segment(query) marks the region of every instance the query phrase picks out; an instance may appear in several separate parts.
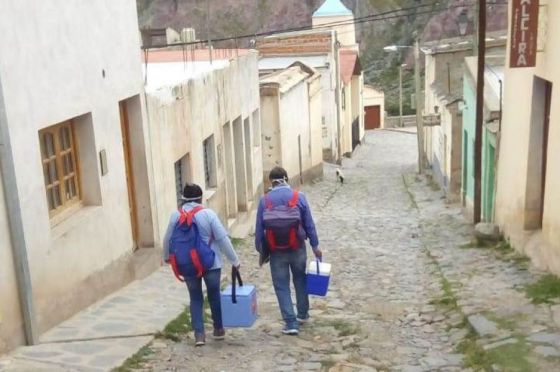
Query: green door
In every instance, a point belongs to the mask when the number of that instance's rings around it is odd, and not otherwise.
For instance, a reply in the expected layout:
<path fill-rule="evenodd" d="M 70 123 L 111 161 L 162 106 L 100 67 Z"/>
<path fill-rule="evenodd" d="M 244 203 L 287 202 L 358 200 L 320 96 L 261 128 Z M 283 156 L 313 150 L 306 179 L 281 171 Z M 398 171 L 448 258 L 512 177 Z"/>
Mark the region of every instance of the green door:
<path fill-rule="evenodd" d="M 484 189 L 484 197 L 483 195 L 484 202 L 483 217 L 486 222 L 493 222 L 494 197 L 495 171 L 494 167 L 495 161 L 495 147 L 488 143 L 487 151 L 487 155 L 485 163 L 485 173 L 486 173 Z"/>

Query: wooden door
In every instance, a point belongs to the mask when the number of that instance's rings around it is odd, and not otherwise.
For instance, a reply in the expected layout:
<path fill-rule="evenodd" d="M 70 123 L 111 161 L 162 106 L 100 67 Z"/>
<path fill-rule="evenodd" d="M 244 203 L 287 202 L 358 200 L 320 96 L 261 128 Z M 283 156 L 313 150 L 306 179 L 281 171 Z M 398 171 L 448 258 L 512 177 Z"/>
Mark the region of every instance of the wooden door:
<path fill-rule="evenodd" d="M 375 106 L 371 106 L 365 107 L 365 129 L 367 130 L 379 128 L 381 123 L 380 108 L 379 104 Z"/>
<path fill-rule="evenodd" d="M 130 130 L 130 128 L 126 106 L 126 102 L 122 100 L 119 104 L 121 127 L 122 138 L 125 166 L 126 178 L 128 193 L 128 197 L 129 209 L 132 232 L 133 246 L 133 250 L 138 249 L 138 228 L 137 211 L 135 199 L 135 192 L 133 172 L 131 162 Z"/>
<path fill-rule="evenodd" d="M 542 150 L 541 191 L 541 204 L 540 213 L 541 227 L 543 222 L 544 211 L 546 176 L 547 168 L 548 143 L 550 120 L 551 103 L 552 91 L 552 83 L 547 81 L 545 84 L 544 121 L 543 126 L 543 137 Z"/>

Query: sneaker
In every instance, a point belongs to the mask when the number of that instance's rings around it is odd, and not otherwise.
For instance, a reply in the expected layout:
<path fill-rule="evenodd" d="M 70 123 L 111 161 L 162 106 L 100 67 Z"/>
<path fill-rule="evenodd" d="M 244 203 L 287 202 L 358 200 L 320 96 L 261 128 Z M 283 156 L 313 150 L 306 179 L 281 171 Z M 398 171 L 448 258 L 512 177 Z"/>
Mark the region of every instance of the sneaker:
<path fill-rule="evenodd" d="M 309 317 L 303 318 L 298 317 L 295 319 L 299 322 L 298 323 L 304 324 L 302 323 L 307 323 L 309 321 Z"/>
<path fill-rule="evenodd" d="M 197 347 L 205 345 L 205 335 L 203 334 L 195 334 L 195 346 L 197 346 Z"/>
<path fill-rule="evenodd" d="M 213 338 L 216 340 L 224 340 L 225 338 L 225 330 L 222 328 L 218 329 L 214 329 L 213 334 Z"/>
<path fill-rule="evenodd" d="M 297 335 L 299 334 L 299 330 L 295 328 L 284 328 L 282 331 L 283 334 L 288 335 Z"/>

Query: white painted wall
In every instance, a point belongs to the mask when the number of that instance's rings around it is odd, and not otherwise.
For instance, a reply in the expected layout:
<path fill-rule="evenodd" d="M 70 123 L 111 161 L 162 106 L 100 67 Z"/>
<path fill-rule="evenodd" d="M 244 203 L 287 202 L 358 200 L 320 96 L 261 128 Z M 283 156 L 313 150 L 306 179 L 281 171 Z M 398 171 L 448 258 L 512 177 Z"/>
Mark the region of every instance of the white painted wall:
<path fill-rule="evenodd" d="M 0 174 L 0 355 L 12 347 L 24 343 L 25 339 L 22 316 L 20 306 L 13 257 L 10 235 L 8 218 L 5 203 L 2 177 Z"/>
<path fill-rule="evenodd" d="M 290 178 L 294 181 L 299 175 L 299 159 L 298 136 L 301 136 L 301 154 L 303 162 L 302 172 L 309 167 L 310 154 L 308 149 L 309 137 L 308 123 L 309 113 L 307 84 L 302 80 L 298 85 L 294 87 L 289 91 L 281 95 L 279 112 L 280 114 L 280 124 L 282 156 L 282 165 L 287 171 Z"/>
<path fill-rule="evenodd" d="M 5 0 L 0 3 L 0 14 L 4 15 L 0 27 L 0 50 L 11 52 L 0 54 L 0 71 L 9 127 L 20 194 L 35 303 L 40 329 L 45 330 L 96 299 L 106 289 L 103 283 L 90 283 L 93 287 L 80 287 L 93 273 L 100 272 L 120 258 L 132 254 L 132 243 L 119 115 L 119 101 L 139 94 L 143 91 L 139 47 L 139 39 L 136 3 L 132 0 L 115 1 L 111 0 L 61 2 L 57 1 Z M 106 149 L 109 172 L 106 176 L 99 178 L 99 169 L 94 162 L 81 170 L 98 183 L 101 198 L 96 205 L 86 205 L 56 226 L 51 226 L 48 213 L 39 143 L 39 130 L 66 120 L 90 113 L 91 122 L 77 125 L 90 125 L 94 138 L 87 138 L 93 145 L 91 157 L 96 157 L 99 150 Z M 17 302 L 12 293 L 2 291 L 0 303 Z M 17 318 L 4 318 L 8 324 L 17 324 Z"/>
<path fill-rule="evenodd" d="M 186 155 L 190 155 L 190 166 L 192 177 L 189 181 L 199 184 L 204 190 L 204 198 L 205 204 L 215 210 L 226 225 L 229 219 L 236 219 L 228 211 L 228 193 L 237 194 L 237 185 L 229 188 L 226 160 L 232 159 L 237 150 L 246 155 L 245 148 L 235 147 L 231 154 L 226 153 L 226 128 L 232 136 L 232 125 L 239 117 L 243 121 L 248 117 L 251 124 L 249 143 L 254 166 L 252 171 L 253 185 L 245 202 L 252 206 L 256 196 L 262 191 L 262 155 L 260 143 L 253 142 L 255 128 L 252 116 L 259 117 L 259 99 L 257 57 L 256 52 L 229 62 L 217 61 L 214 68 L 210 66 L 186 81 L 173 84 L 165 74 L 165 65 L 171 65 L 175 63 L 159 63 L 157 68 L 148 67 L 149 73 L 163 72 L 162 80 L 158 80 L 158 75 L 154 76 L 146 97 L 150 130 L 152 134 L 152 155 L 154 160 L 155 188 L 154 196 L 157 209 L 160 244 L 168 222 L 170 213 L 177 208 L 174 163 Z M 214 135 L 217 177 L 217 187 L 205 189 L 203 141 L 211 135 Z M 231 210 L 237 210 L 238 199 L 234 196 L 230 205 Z M 240 169 L 236 168 L 233 160 L 233 178 Z M 164 84 L 158 87 L 158 82 Z"/>

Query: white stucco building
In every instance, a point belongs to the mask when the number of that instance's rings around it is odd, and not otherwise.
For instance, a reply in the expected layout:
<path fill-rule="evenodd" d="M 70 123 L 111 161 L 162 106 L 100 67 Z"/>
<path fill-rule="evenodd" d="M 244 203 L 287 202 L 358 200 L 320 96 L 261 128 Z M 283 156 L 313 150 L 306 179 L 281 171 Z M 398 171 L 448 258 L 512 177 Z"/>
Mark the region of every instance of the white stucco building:
<path fill-rule="evenodd" d="M 340 100 L 342 85 L 339 76 L 339 64 L 336 32 L 332 30 L 312 30 L 307 31 L 270 36 L 260 40 L 257 46 L 261 57 L 259 61 L 259 71 L 261 76 L 287 68 L 295 62 L 300 62 L 317 70 L 321 77 L 321 92 L 322 110 L 321 119 L 323 151 L 323 158 L 327 161 L 337 161 L 340 157 L 339 146 L 340 142 L 339 124 L 342 110 Z"/>
<path fill-rule="evenodd" d="M 508 39 L 507 59 L 504 75 L 504 106 L 499 153 L 499 165 L 497 177 L 497 190 L 495 208 L 495 216 L 506 237 L 516 249 L 525 253 L 540 267 L 560 274 L 560 169 L 556 163 L 560 149 L 560 104 L 558 98 L 560 83 L 560 70 L 558 66 L 560 59 L 560 34 L 557 30 L 557 25 L 560 20 L 560 2 L 553 0 L 542 0 L 538 2 L 523 2 L 518 6 L 525 7 L 540 6 L 537 13 L 522 9 L 524 15 L 533 14 L 528 18 L 517 19 L 528 27 L 535 24 L 537 32 L 523 47 L 516 50 L 515 58 L 511 58 L 513 38 Z M 528 58 L 520 58 L 523 52 L 533 52 L 536 57 L 535 67 L 527 67 L 523 64 Z M 520 10 L 514 11 L 513 2 L 509 2 L 510 31 Z M 533 17 L 538 14 L 538 21 Z"/>
<path fill-rule="evenodd" d="M 438 124 L 430 126 L 430 121 L 425 122 L 425 151 L 428 163 L 434 174 L 435 179 L 444 191 L 448 200 L 453 201 L 465 200 L 465 195 L 461 195 L 462 186 L 466 184 L 461 180 L 469 175 L 463 169 L 463 131 L 464 111 L 474 112 L 476 107 L 469 102 L 468 108 L 464 94 L 464 74 L 467 69 L 464 58 L 472 55 L 472 44 L 470 39 L 465 37 L 458 37 L 424 44 L 422 50 L 425 55 L 425 92 L 423 113 L 437 119 L 431 121 Z M 506 39 L 502 32 L 488 36 L 486 46 L 487 64 L 496 64 L 490 60 L 503 58 L 505 47 Z M 464 137 L 468 140 L 469 134 Z"/>
<path fill-rule="evenodd" d="M 0 119 L 2 178 L 0 198 L 0 352 L 24 343 L 26 333 L 28 342 L 38 341 L 39 334 L 95 301 L 139 276 L 136 250 L 153 252 L 154 241 L 149 169 L 146 153 L 146 130 L 142 107 L 143 87 L 136 3 L 132 0 L 70 1 L 61 6 L 56 1 L 6 0 L 0 3 L 0 49 L 10 53 L 0 53 Z M 157 265 L 156 255 L 145 254 L 147 260 Z"/>
<path fill-rule="evenodd" d="M 157 241 L 161 242 L 166 229 L 170 213 L 177 208 L 177 202 L 185 182 L 193 182 L 203 187 L 205 204 L 217 212 L 225 226 L 236 235 L 238 230 L 245 226 L 252 226 L 251 213 L 263 190 L 262 177 L 262 160 L 259 100 L 259 83 L 256 52 L 244 50 L 214 50 L 211 64 L 207 48 L 188 53 L 190 60 L 186 60 L 182 50 L 156 50 L 148 52 L 146 99 L 151 137 L 151 154 L 154 164 L 154 201 L 157 212 Z"/>
<path fill-rule="evenodd" d="M 343 155 L 350 156 L 356 145 L 360 143 L 364 135 L 363 84 L 363 77 L 360 64 L 358 46 L 355 35 L 355 26 L 352 22 L 354 18 L 353 13 L 338 0 L 326 0 L 314 13 L 311 20 L 313 26 L 312 30 L 282 34 L 266 37 L 258 41 L 258 49 L 261 55 L 259 66 L 262 75 L 285 68 L 297 60 L 316 69 L 321 73 L 322 95 L 322 117 L 323 157 L 325 161 L 340 162 Z M 332 26 L 332 22 L 345 24 Z"/>
<path fill-rule="evenodd" d="M 265 184 L 269 186 L 268 175 L 271 169 L 277 166 L 282 166 L 288 173 L 291 185 L 298 185 L 323 176 L 322 158 L 321 112 L 321 88 L 320 75 L 316 70 L 298 62 L 292 66 L 261 78 L 260 87 L 262 120 L 263 156 L 263 177 Z"/>

